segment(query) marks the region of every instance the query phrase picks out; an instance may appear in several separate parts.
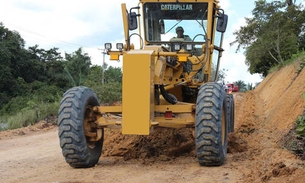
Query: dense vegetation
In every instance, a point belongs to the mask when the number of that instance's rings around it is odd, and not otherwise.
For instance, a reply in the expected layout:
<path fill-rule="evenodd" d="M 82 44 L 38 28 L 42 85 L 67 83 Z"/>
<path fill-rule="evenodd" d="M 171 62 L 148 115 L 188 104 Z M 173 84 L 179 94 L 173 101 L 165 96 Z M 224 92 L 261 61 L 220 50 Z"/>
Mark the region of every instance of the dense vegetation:
<path fill-rule="evenodd" d="M 6 122 L 9 128 L 15 128 L 32 124 L 39 120 L 44 119 L 51 115 L 57 115 L 57 111 L 59 107 L 59 102 L 63 93 L 69 88 L 80 85 L 84 85 L 93 89 L 97 94 L 101 101 L 109 103 L 120 100 L 121 96 L 121 68 L 94 66 L 91 65 L 91 59 L 88 54 L 82 52 L 81 48 L 70 54 L 66 53 L 63 58 L 57 47 L 48 50 L 44 50 L 37 45 L 31 47 L 25 48 L 25 42 L 21 37 L 18 32 L 12 31 L 8 29 L 0 22 L 0 116 L 0 123 Z"/>
<path fill-rule="evenodd" d="M 237 44 L 237 51 L 243 48 L 246 59 L 246 63 L 249 67 L 250 73 L 259 73 L 266 77 L 270 68 L 283 64 L 285 60 L 289 60 L 295 54 L 305 49 L 305 28 L 304 24 L 305 20 L 305 12 L 302 6 L 294 4 L 294 2 L 285 0 L 286 1 L 273 1 L 259 0 L 255 2 L 255 7 L 252 12 L 253 16 L 250 18 L 245 18 L 246 22 L 245 26 L 240 27 L 240 29 L 234 32 L 235 40 L 230 44 Z"/>

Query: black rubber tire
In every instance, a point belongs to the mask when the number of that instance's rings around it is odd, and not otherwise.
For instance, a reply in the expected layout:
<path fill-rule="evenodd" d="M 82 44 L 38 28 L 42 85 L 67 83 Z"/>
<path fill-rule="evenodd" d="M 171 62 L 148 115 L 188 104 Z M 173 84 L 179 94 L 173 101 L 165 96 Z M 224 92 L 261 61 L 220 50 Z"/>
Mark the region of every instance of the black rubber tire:
<path fill-rule="evenodd" d="M 217 83 L 207 83 L 200 87 L 197 99 L 196 106 L 196 120 L 195 124 L 196 142 L 196 152 L 198 161 L 201 166 L 217 166 L 222 165 L 225 159 L 227 153 L 228 137 L 228 122 L 226 110 L 227 110 L 226 94 L 221 85 Z"/>
<path fill-rule="evenodd" d="M 96 165 L 98 161 L 102 151 L 103 141 L 104 135 L 104 131 L 102 131 L 102 137 L 99 141 L 91 143 L 90 146 L 86 138 L 84 126 L 85 110 L 86 112 L 87 107 L 94 106 L 99 106 L 99 102 L 94 92 L 90 88 L 80 86 L 72 88 L 65 92 L 61 101 L 60 106 L 58 113 L 58 134 L 60 141 L 60 146 L 62 149 L 62 153 L 65 158 L 66 162 L 72 167 L 77 168 L 86 168 L 91 167 Z"/>
<path fill-rule="evenodd" d="M 234 109 L 235 111 L 234 106 L 235 108 L 234 103 L 234 99 L 233 94 L 227 94 L 226 98 L 227 104 L 227 115 L 229 127 L 228 126 L 228 131 L 229 133 L 234 132 Z"/>

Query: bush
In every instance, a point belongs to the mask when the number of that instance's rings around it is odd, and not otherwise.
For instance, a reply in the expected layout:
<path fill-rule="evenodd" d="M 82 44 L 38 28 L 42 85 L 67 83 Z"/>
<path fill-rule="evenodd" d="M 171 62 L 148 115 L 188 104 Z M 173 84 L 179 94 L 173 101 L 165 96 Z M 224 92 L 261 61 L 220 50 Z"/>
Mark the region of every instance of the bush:
<path fill-rule="evenodd" d="M 48 117 L 51 116 L 56 116 L 59 108 L 59 102 L 49 103 L 43 103 L 35 105 L 37 104 L 30 102 L 29 101 L 29 105 L 32 105 L 32 108 L 27 107 L 23 109 L 15 114 L 8 117 L 7 116 L 8 129 L 14 129 L 27 126 L 32 125 L 39 121 L 44 120 Z"/>
<path fill-rule="evenodd" d="M 9 99 L 11 100 L 1 108 L 0 112 L 0 116 L 8 115 L 12 115 L 17 113 L 22 110 L 25 110 L 32 109 L 38 105 L 39 104 L 51 104 L 60 100 L 63 93 L 60 89 L 53 85 L 49 86 L 40 82 L 33 82 L 31 85 L 32 91 L 26 95 L 22 96 L 23 95 L 19 96 Z"/>
<path fill-rule="evenodd" d="M 303 60 L 300 62 L 300 66 L 298 70 L 298 73 L 300 73 L 305 66 L 305 60 Z M 305 98 L 305 97 L 304 96 L 304 98 Z"/>
<path fill-rule="evenodd" d="M 16 113 L 22 109 L 26 107 L 27 107 L 28 104 L 27 104 L 31 99 L 30 97 L 18 96 L 14 98 L 13 98 L 6 104 L 1 108 L 0 113 L 1 116 L 12 115 Z"/>
<path fill-rule="evenodd" d="M 115 102 L 121 101 L 122 99 L 122 84 L 118 82 L 112 82 L 99 86 L 101 87 L 94 87 L 92 88 L 96 94 L 101 104 L 107 104 L 105 103 L 111 104 Z"/>
<path fill-rule="evenodd" d="M 26 111 L 18 112 L 16 115 L 8 117 L 8 128 L 10 129 L 14 129 L 27 126 L 35 123 L 37 119 L 36 110 L 28 110 Z"/>
<path fill-rule="evenodd" d="M 296 126 L 297 124 L 296 131 L 298 133 L 295 133 L 299 136 L 305 135 L 305 115 L 301 116 L 298 116 L 297 120 L 296 121 Z"/>
<path fill-rule="evenodd" d="M 304 114 L 300 116 L 299 115 L 296 121 L 296 134 L 299 136 L 305 135 L 305 111 Z M 303 94 L 303 98 L 305 99 L 305 91 Z"/>

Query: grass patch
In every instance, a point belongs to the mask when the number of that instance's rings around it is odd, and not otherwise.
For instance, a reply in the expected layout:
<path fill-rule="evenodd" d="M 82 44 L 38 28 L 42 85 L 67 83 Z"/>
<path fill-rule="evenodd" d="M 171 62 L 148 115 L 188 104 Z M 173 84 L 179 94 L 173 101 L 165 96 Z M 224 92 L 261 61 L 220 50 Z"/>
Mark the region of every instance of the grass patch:
<path fill-rule="evenodd" d="M 293 128 L 282 138 L 283 140 L 282 146 L 287 149 L 291 151 L 298 156 L 303 160 L 305 160 L 305 152 L 304 154 L 305 148 L 305 110 L 303 114 L 303 115 L 298 116 L 296 120 Z M 305 91 L 303 94 L 303 98 L 305 99 Z"/>
<path fill-rule="evenodd" d="M 300 127 L 303 127 L 301 126 L 300 125 L 300 116 L 299 116 L 294 126 L 287 134 L 283 136 L 282 141 L 282 147 L 287 149 L 296 155 L 302 160 L 305 160 L 305 156 L 304 152 L 305 148 L 305 138 L 304 131 L 300 131 Z M 303 115 L 302 117 L 304 117 Z M 304 114 L 305 116 L 305 113 Z"/>
<path fill-rule="evenodd" d="M 27 126 L 32 125 L 42 120 L 44 120 L 50 116 L 57 116 L 58 111 L 59 107 L 59 102 L 56 102 L 52 103 L 43 103 L 35 106 L 34 108 L 30 109 L 27 108 L 13 115 L 5 117 L 5 119 L 7 123 L 7 128 L 2 130 L 19 128 Z"/>
<path fill-rule="evenodd" d="M 300 62 L 300 66 L 298 70 L 298 73 L 302 72 L 301 71 L 305 66 L 305 51 L 301 51 L 303 52 L 299 52 L 295 54 L 293 54 L 291 58 L 287 60 L 282 63 L 272 67 L 269 69 L 268 74 L 269 74 L 276 71 L 280 70 L 282 67 L 287 66 L 299 61 Z"/>
<path fill-rule="evenodd" d="M 305 160 L 305 156 L 304 152 L 305 146 L 305 136 L 303 135 L 297 135 L 296 131 L 297 125 L 295 125 L 287 134 L 283 136 L 282 141 L 282 147 L 290 151 L 294 154 L 298 156 L 301 160 Z"/>

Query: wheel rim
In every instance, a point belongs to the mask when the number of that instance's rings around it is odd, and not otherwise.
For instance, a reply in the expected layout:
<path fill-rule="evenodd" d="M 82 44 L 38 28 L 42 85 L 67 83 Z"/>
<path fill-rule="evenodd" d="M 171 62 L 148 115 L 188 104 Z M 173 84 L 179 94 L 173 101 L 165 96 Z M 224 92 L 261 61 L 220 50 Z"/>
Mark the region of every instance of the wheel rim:
<path fill-rule="evenodd" d="M 84 128 L 87 144 L 88 147 L 92 149 L 94 149 L 96 145 L 96 141 L 91 140 L 89 140 L 93 138 L 92 137 L 96 136 L 97 132 L 96 128 L 94 128 L 94 114 L 91 106 L 86 106 L 84 118 Z"/>

